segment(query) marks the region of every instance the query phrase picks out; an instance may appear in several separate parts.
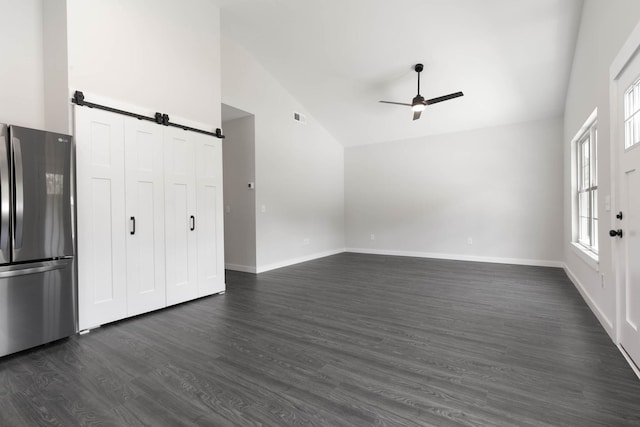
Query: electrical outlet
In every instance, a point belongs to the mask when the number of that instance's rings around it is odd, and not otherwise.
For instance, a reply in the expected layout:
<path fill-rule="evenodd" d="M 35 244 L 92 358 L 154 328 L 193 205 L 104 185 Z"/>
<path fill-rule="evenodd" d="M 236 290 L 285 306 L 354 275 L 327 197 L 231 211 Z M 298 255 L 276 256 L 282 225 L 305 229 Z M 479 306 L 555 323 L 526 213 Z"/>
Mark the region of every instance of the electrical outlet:
<path fill-rule="evenodd" d="M 262 213 L 266 213 L 266 205 L 262 204 L 264 205 L 261 205 L 261 211 Z"/>
<path fill-rule="evenodd" d="M 370 236 L 370 240 L 373 240 L 371 241 L 375 240 L 375 234 L 371 233 Z"/>
<path fill-rule="evenodd" d="M 468 237 L 467 242 L 468 245 L 472 245 L 473 244 L 473 240 L 472 237 Z"/>

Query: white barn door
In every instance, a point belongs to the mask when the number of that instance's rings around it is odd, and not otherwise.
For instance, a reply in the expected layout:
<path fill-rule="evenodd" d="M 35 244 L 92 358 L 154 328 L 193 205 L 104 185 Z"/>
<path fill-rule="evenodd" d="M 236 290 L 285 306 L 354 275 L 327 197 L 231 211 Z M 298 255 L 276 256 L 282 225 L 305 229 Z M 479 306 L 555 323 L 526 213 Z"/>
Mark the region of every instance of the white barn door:
<path fill-rule="evenodd" d="M 222 177 L 222 142 L 213 138 L 203 135 L 194 135 L 197 141 L 196 150 L 197 219 L 198 263 L 198 297 L 225 291 L 224 274 L 224 233 Z"/>
<path fill-rule="evenodd" d="M 164 215 L 165 207 L 164 202 L 163 139 L 162 127 L 156 124 L 125 117 L 125 136 L 126 218 L 129 226 L 126 234 L 127 248 L 127 269 L 128 317 L 158 309 L 166 306 L 165 266 Z"/>
<path fill-rule="evenodd" d="M 126 317 L 127 312 L 125 220 L 124 141 L 124 129 L 122 117 L 112 113 L 77 107 L 75 111 L 75 130 L 77 177 L 78 277 L 79 329 L 83 330 Z"/>
<path fill-rule="evenodd" d="M 193 299 L 198 297 L 196 218 L 196 145 L 194 141 L 193 133 L 177 129 L 167 128 L 164 132 L 165 184 L 166 261 L 167 306 Z"/>

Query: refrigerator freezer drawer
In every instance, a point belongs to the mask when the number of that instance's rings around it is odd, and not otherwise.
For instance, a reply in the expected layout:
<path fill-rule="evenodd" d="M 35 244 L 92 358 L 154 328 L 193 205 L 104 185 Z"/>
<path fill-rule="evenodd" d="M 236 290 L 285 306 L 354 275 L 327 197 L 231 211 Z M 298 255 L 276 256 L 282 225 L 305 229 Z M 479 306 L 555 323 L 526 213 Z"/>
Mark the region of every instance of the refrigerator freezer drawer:
<path fill-rule="evenodd" d="M 0 357 L 12 353 L 72 335 L 76 332 L 76 297 L 73 279 L 73 258 L 0 267 Z"/>

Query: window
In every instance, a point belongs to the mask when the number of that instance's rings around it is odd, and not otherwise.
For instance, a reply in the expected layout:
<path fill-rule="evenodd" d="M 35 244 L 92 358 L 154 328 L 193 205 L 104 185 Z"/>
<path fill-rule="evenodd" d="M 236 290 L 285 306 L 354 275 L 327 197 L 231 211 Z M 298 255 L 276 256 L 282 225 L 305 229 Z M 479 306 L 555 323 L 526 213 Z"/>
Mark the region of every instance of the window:
<path fill-rule="evenodd" d="M 625 148 L 629 148 L 640 142 L 640 79 L 631 85 L 624 95 L 624 109 L 625 131 Z"/>
<path fill-rule="evenodd" d="M 587 123 L 575 141 L 576 189 L 575 200 L 575 208 L 577 230 L 574 230 L 575 242 L 584 249 L 594 254 L 598 254 L 598 218 L 597 169 L 597 123 L 594 115 Z"/>

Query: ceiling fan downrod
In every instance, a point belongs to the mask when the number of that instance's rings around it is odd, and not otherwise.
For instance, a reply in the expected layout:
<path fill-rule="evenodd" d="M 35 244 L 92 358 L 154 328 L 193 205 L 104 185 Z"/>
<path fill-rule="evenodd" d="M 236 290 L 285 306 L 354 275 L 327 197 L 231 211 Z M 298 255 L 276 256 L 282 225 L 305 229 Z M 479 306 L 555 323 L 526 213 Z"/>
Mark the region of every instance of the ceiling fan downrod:
<path fill-rule="evenodd" d="M 416 64 L 414 69 L 418 74 L 417 90 L 417 94 L 420 95 L 420 74 L 423 70 L 423 64 L 417 63 L 419 64 Z"/>

